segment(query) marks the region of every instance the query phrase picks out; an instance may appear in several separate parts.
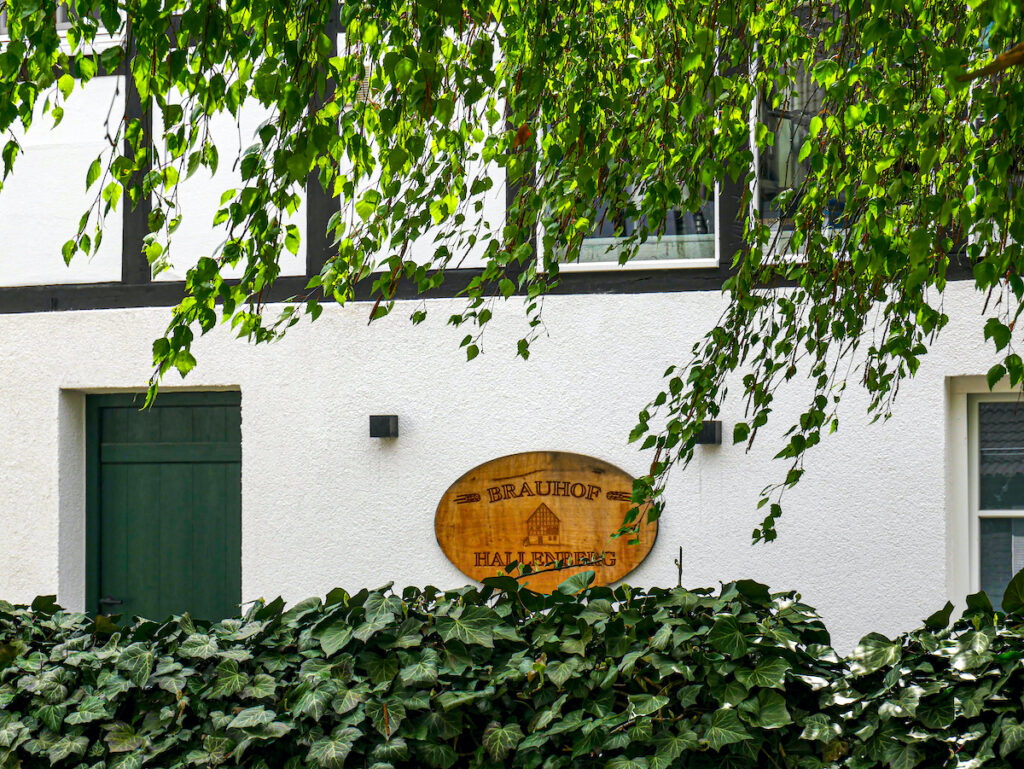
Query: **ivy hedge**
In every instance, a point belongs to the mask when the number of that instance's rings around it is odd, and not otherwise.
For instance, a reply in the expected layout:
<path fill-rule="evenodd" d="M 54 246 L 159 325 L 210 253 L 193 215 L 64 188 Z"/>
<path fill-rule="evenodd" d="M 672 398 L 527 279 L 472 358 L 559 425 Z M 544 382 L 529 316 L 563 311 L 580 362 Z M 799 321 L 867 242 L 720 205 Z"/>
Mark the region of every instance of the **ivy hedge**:
<path fill-rule="evenodd" d="M 668 767 L 894 767 L 1010 767 L 1024 765 L 1023 627 L 1016 614 L 997 613 L 983 595 L 973 596 L 965 616 L 950 626 L 951 605 L 928 619 L 922 629 L 893 640 L 869 634 L 848 659 L 836 656 L 821 618 L 794 593 L 775 593 L 750 580 L 726 584 L 719 590 L 587 588 L 591 574 L 573 576 L 551 597 L 530 593 L 509 578 L 490 579 L 483 587 L 442 592 L 434 588 L 330 593 L 286 609 L 282 600 L 254 603 L 242 617 L 209 624 L 187 616 L 126 622 L 64 611 L 49 596 L 26 607 L 0 602 L 0 768 L 134 769 L 246 765 L 252 769 L 458 767 L 661 769 Z"/>

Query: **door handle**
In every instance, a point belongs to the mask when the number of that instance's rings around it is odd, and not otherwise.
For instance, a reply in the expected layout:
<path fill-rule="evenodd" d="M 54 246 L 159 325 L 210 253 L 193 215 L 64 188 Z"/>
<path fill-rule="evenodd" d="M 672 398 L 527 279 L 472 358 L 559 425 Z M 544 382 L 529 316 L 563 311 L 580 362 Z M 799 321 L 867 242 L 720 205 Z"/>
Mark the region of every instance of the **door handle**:
<path fill-rule="evenodd" d="M 98 602 L 101 607 L 123 605 L 123 600 L 115 598 L 111 596 L 105 596 L 100 598 Z"/>

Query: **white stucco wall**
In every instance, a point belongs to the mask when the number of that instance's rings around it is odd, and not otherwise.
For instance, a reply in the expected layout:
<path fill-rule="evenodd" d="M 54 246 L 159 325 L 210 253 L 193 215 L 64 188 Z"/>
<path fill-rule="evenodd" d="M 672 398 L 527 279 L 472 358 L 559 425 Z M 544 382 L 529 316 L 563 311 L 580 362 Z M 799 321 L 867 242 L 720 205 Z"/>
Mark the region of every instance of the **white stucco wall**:
<path fill-rule="evenodd" d="M 651 459 L 625 442 L 638 410 L 657 392 L 665 365 L 681 360 L 719 314 L 723 299 L 716 293 L 548 297 L 544 306 L 548 336 L 535 343 L 529 362 L 513 356 L 523 324 L 518 304 L 501 307 L 485 337 L 485 354 L 468 364 L 457 344 L 465 332 L 444 325 L 457 300 L 431 300 L 429 321 L 415 328 L 406 320 L 418 303 L 402 303 L 392 315 L 367 327 L 368 304 L 328 308 L 316 324 L 296 327 L 278 344 L 255 348 L 219 329 L 195 345 L 200 366 L 183 382 L 172 374 L 166 387 L 239 387 L 242 393 L 243 507 L 243 597 L 302 598 L 340 585 L 350 589 L 386 582 L 456 586 L 466 581 L 443 555 L 434 538 L 432 514 L 443 492 L 461 473 L 487 460 L 518 451 L 553 449 L 593 455 L 640 474 Z M 770 460 L 781 444 L 766 433 L 750 455 L 728 441 L 743 404 L 732 402 L 724 413 L 724 445 L 702 448 L 691 470 L 672 476 L 657 545 L 630 583 L 674 585 L 677 548 L 683 546 L 684 584 L 696 587 L 741 577 L 760 579 L 775 589 L 797 589 L 824 614 L 838 644 L 846 649 L 867 630 L 891 633 L 911 626 L 943 604 L 948 593 L 947 484 L 966 469 L 948 461 L 948 378 L 984 373 L 993 361 L 981 338 L 980 299 L 967 284 L 950 284 L 944 308 L 953 320 L 915 378 L 904 386 L 892 421 L 868 427 L 863 393 L 852 387 L 846 397 L 840 431 L 809 455 L 805 479 L 788 496 L 777 543 L 751 547 L 750 532 L 761 517 L 755 507 L 759 489 L 783 476 L 785 465 Z M 169 311 L 160 308 L 0 316 L 0 597 L 21 601 L 56 590 L 69 606 L 82 602 L 83 392 L 143 387 L 150 372 L 150 343 L 164 329 Z M 392 441 L 368 438 L 367 415 L 398 413 L 401 437 Z M 804 402 L 796 390 L 777 399 L 773 435 L 788 426 Z"/>

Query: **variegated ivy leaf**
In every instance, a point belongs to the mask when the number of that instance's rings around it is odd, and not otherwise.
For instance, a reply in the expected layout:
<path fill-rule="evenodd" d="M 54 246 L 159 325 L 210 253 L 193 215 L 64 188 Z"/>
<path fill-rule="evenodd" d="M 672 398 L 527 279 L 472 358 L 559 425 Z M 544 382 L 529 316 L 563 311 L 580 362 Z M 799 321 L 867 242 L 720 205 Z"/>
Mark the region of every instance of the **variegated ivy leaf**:
<path fill-rule="evenodd" d="M 89 745 L 88 737 L 64 735 L 56 743 L 51 746 L 47 752 L 51 765 L 56 763 L 72 755 L 84 755 Z"/>
<path fill-rule="evenodd" d="M 145 739 L 140 735 L 128 724 L 121 722 L 116 722 L 102 726 L 107 732 L 104 739 L 108 746 L 111 753 L 122 753 L 136 750 L 145 744 Z"/>
<path fill-rule="evenodd" d="M 208 659 L 212 657 L 220 650 L 217 641 L 211 636 L 204 634 L 195 633 L 187 637 L 178 648 L 178 652 L 183 656 L 189 658 Z"/>
<path fill-rule="evenodd" d="M 332 681 L 325 681 L 314 687 L 307 683 L 301 684 L 299 688 L 299 695 L 292 707 L 292 712 L 301 715 L 306 715 L 319 722 L 330 706 L 337 692 L 337 685 Z"/>
<path fill-rule="evenodd" d="M 330 657 L 345 646 L 351 638 L 353 633 L 353 627 L 344 619 L 339 619 L 318 632 L 314 637 L 318 640 L 325 654 Z"/>
<path fill-rule="evenodd" d="M 77 709 L 66 716 L 65 723 L 70 725 L 86 723 L 110 717 L 110 714 L 106 707 L 104 698 L 94 695 L 87 695 L 77 707 Z"/>
<path fill-rule="evenodd" d="M 493 647 L 494 630 L 501 620 L 493 611 L 485 607 L 475 606 L 469 606 L 456 616 L 440 616 L 436 618 L 435 625 L 443 640 L 457 640 L 467 645 L 477 645 L 489 648 Z"/>
<path fill-rule="evenodd" d="M 438 680 L 438 666 L 439 656 L 435 650 L 429 648 L 414 657 L 414 661 L 399 670 L 399 679 L 404 686 L 419 685 L 432 685 Z"/>
<path fill-rule="evenodd" d="M 785 676 L 792 666 L 785 658 L 772 656 L 764 658 L 758 661 L 752 670 L 743 668 L 736 671 L 735 675 L 737 679 L 748 688 L 769 688 L 784 689 Z"/>
<path fill-rule="evenodd" d="M 389 738 L 397 732 L 406 715 L 406 711 L 404 705 L 398 697 L 392 697 L 385 700 L 368 700 L 365 706 L 366 715 L 370 718 L 374 726 L 383 737 Z"/>
<path fill-rule="evenodd" d="M 274 696 L 277 686 L 275 679 L 270 675 L 263 673 L 259 673 L 252 677 L 242 691 L 241 696 L 246 699 L 265 699 Z"/>
<path fill-rule="evenodd" d="M 137 686 L 144 686 L 148 680 L 155 662 L 154 654 L 147 647 L 140 643 L 129 645 L 123 650 L 117 663 L 117 668 L 126 672 L 127 678 Z"/>
<path fill-rule="evenodd" d="M 417 744 L 416 751 L 422 760 L 425 766 L 435 769 L 449 769 L 455 764 L 458 759 L 456 752 L 450 745 L 431 742 L 422 742 Z"/>
<path fill-rule="evenodd" d="M 233 659 L 224 659 L 216 667 L 216 677 L 206 697 L 228 697 L 242 691 L 248 681 L 248 676 L 240 672 L 238 663 Z"/>
<path fill-rule="evenodd" d="M 54 705 L 48 704 L 41 706 L 33 711 L 33 715 L 49 728 L 52 732 L 59 732 L 62 723 L 67 713 L 67 708 L 62 705 Z"/>
<path fill-rule="evenodd" d="M 519 725 L 514 723 L 502 724 L 491 722 L 484 731 L 482 743 L 490 756 L 496 761 L 504 760 L 516 747 L 522 740 L 524 735 Z"/>
<path fill-rule="evenodd" d="M 306 756 L 306 760 L 326 769 L 341 769 L 355 742 L 361 735 L 357 729 L 350 727 L 344 727 L 335 730 L 327 737 L 313 742 Z"/>
<path fill-rule="evenodd" d="M 244 729 L 267 724 L 275 720 L 277 714 L 260 706 L 256 707 L 248 708 L 241 711 L 234 717 L 228 725 L 228 728 L 233 728 Z"/>

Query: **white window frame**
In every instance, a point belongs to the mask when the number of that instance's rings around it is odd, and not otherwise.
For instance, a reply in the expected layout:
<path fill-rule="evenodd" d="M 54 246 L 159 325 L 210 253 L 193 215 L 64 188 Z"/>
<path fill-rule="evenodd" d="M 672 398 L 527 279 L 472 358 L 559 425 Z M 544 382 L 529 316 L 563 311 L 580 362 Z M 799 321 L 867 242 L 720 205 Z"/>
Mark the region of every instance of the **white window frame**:
<path fill-rule="evenodd" d="M 623 265 L 616 261 L 559 262 L 559 272 L 601 272 L 674 269 L 718 268 L 721 260 L 721 227 L 720 208 L 721 186 L 717 181 L 714 186 L 714 211 L 713 256 L 705 258 L 681 259 L 644 259 L 634 256 Z M 538 222 L 536 236 L 538 245 L 537 262 L 537 270 L 544 273 L 544 239 L 542 227 Z M 613 238 L 595 238 L 594 240 L 609 241 L 620 240 Z M 646 242 L 657 242 L 653 235 Z M 615 243 L 607 243 L 608 247 L 613 248 Z"/>
<path fill-rule="evenodd" d="M 990 392 L 984 376 L 950 377 L 947 381 L 947 399 L 949 406 L 947 429 L 947 538 L 947 592 L 951 600 L 963 608 L 966 596 L 980 591 L 980 518 L 1024 518 L 1024 510 L 980 510 L 979 457 L 979 404 L 985 402 L 1019 402 L 1024 409 L 1024 394 L 1019 390 L 1013 390 L 1003 381 Z M 996 607 L 1002 596 L 989 596 Z"/>

